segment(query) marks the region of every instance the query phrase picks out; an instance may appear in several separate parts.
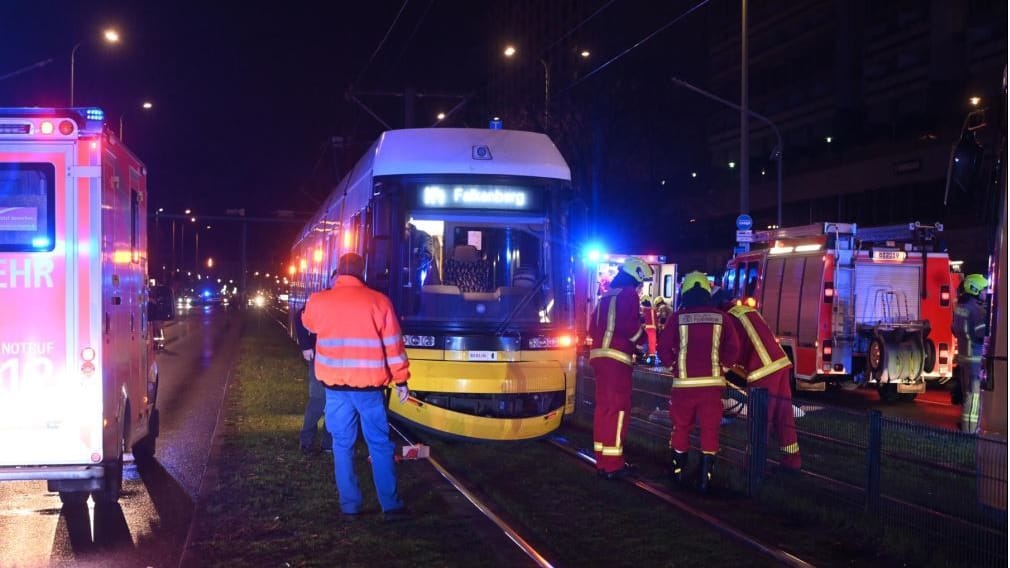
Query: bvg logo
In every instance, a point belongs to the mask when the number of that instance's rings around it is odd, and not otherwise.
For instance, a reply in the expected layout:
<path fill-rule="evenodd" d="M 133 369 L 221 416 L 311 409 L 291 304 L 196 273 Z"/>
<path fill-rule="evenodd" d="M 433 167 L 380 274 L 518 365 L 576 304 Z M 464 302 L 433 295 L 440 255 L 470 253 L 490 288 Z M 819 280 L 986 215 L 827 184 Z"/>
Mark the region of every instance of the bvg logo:
<path fill-rule="evenodd" d="M 490 149 L 487 145 L 476 145 L 472 147 L 472 158 L 476 160 L 492 160 L 493 158 Z"/>

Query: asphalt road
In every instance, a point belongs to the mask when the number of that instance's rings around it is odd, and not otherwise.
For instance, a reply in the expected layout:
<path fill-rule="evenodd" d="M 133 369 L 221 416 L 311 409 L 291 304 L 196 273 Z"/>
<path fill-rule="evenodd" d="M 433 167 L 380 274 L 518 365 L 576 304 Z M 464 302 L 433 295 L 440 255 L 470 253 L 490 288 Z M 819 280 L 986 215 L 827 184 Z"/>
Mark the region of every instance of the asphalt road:
<path fill-rule="evenodd" d="M 63 506 L 57 494 L 46 492 L 46 482 L 0 482 L 0 567 L 73 566 L 115 567 L 178 566 L 192 516 L 194 502 L 199 491 L 230 370 L 237 355 L 242 316 L 237 308 L 196 307 L 179 313 L 177 320 L 166 325 L 166 350 L 157 355 L 160 378 L 158 401 L 161 423 L 155 462 L 141 467 L 129 462 L 125 467 L 123 494 L 118 505 L 108 506 L 97 505 Z"/>

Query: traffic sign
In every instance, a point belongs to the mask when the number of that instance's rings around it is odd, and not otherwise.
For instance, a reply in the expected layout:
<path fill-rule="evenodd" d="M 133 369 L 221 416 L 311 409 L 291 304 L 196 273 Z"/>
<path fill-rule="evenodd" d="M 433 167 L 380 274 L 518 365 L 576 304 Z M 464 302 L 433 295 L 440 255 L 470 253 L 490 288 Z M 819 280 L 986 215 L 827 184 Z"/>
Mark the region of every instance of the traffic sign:
<path fill-rule="evenodd" d="M 736 233 L 736 243 L 749 243 L 753 242 L 754 235 L 752 230 L 737 230 Z"/>
<path fill-rule="evenodd" d="M 749 252 L 750 248 L 749 243 L 742 243 L 735 247 L 734 248 L 733 254 L 736 255 L 744 253 Z"/>
<path fill-rule="evenodd" d="M 753 226 L 753 221 L 752 217 L 746 214 L 742 214 L 737 217 L 736 222 L 736 228 L 742 231 L 751 230 Z"/>

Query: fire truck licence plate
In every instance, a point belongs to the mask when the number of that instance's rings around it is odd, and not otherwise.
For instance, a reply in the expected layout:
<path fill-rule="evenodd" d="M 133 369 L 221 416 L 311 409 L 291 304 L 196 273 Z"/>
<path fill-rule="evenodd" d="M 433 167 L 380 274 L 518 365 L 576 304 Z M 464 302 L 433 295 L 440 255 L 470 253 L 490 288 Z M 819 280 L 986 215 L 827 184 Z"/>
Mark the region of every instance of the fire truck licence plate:
<path fill-rule="evenodd" d="M 497 352 L 493 351 L 468 351 L 468 360 L 475 361 L 497 361 Z"/>

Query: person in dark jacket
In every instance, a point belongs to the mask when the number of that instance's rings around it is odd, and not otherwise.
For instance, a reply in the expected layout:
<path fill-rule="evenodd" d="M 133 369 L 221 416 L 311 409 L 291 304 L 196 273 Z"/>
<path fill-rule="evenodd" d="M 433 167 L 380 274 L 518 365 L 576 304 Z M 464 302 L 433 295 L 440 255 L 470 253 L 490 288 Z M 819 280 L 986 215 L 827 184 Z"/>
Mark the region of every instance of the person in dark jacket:
<path fill-rule="evenodd" d="M 303 307 L 294 319 L 297 339 L 304 359 L 308 364 L 309 371 L 308 382 L 308 391 L 309 395 L 305 410 L 303 424 L 299 438 L 301 452 L 306 455 L 315 454 L 314 443 L 318 431 L 320 435 L 320 450 L 324 452 L 332 452 L 332 438 L 324 422 L 320 428 L 319 422 L 323 417 L 326 399 L 324 385 L 316 378 L 314 366 L 316 335 L 308 331 L 302 323 L 301 318 L 304 311 Z"/>
<path fill-rule="evenodd" d="M 988 282 L 985 276 L 978 274 L 969 274 L 963 281 L 952 321 L 952 330 L 957 340 L 957 364 L 960 376 L 961 402 L 962 409 L 959 427 L 962 432 L 978 433 L 983 343 L 987 334 L 986 311 L 984 305 Z"/>

